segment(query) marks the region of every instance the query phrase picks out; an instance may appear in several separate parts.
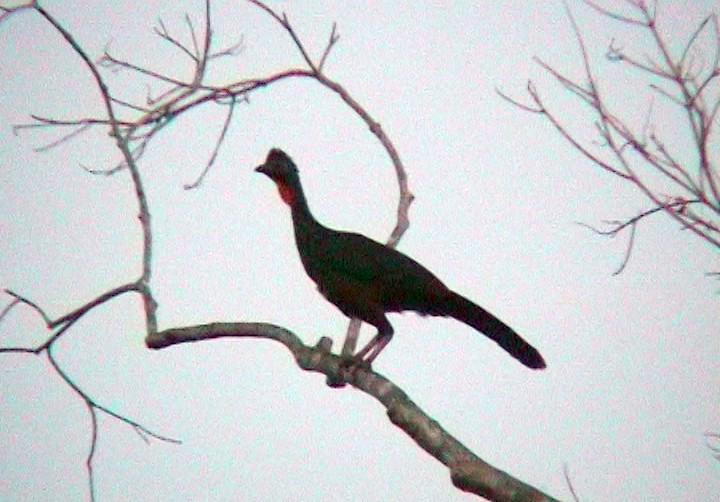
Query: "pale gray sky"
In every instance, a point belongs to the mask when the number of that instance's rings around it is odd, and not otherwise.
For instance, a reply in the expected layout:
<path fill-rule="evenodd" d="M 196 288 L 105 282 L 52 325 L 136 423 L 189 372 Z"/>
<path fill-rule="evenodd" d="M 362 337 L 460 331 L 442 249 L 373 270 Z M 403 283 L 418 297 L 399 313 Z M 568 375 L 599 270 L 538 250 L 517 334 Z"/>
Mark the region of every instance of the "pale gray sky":
<path fill-rule="evenodd" d="M 405 162 L 416 201 L 411 208 L 411 227 L 399 246 L 457 290 L 503 318 L 543 353 L 549 368 L 541 373 L 527 370 L 473 330 L 453 320 L 393 315 L 396 336 L 374 365 L 478 456 L 561 499 L 571 498 L 562 473 L 566 464 L 581 500 L 712 500 L 720 491 L 720 465 L 706 445 L 703 432 L 717 429 L 720 364 L 718 283 L 704 274 L 718 269 L 717 254 L 661 215 L 638 228 L 633 258 L 622 276 L 611 275 L 624 255 L 626 239 L 604 240 L 574 223 L 627 217 L 646 207 L 645 200 L 571 150 L 548 124 L 501 101 L 494 88 L 522 97 L 528 77 L 572 119 L 579 119 L 575 106 L 531 61 L 536 55 L 576 75 L 581 66 L 562 2 L 347 2 L 329 1 L 269 2 L 287 13 L 314 55 L 320 54 L 335 20 L 341 37 L 327 64 L 327 74 L 343 84 L 383 126 Z M 390 424 L 376 400 L 352 389 L 330 390 L 320 375 L 301 372 L 279 343 L 217 340 L 154 352 L 145 349 L 141 306 L 129 295 L 92 312 L 57 344 L 56 355 L 66 371 L 98 402 L 184 444 L 144 443 L 128 426 L 101 415 L 95 469 L 99 501 L 284 500 L 460 501 L 473 499 L 453 488 L 446 469 Z M 294 246 L 289 213 L 269 181 L 251 171 L 273 146 L 285 149 L 298 163 L 312 210 L 322 222 L 384 240 L 394 224 L 396 185 L 388 156 L 363 124 L 334 94 L 307 80 L 284 82 L 261 91 L 237 109 L 224 148 L 200 190 L 182 190 L 203 169 L 222 125 L 224 110 L 209 106 L 182 118 L 156 138 L 140 164 L 148 192 L 155 234 L 153 285 L 161 328 L 223 320 L 259 320 L 286 326 L 308 342 L 332 335 L 338 350 L 348 321 L 318 294 L 303 271 Z M 58 136 L 48 131 L 13 133 L 10 125 L 28 121 L 29 114 L 74 118 L 103 112 L 87 70 L 41 17 L 27 12 L 0 24 L 0 284 L 26 295 L 56 317 L 139 274 L 140 231 L 127 172 L 109 178 L 88 175 L 80 166 L 107 168 L 118 157 L 104 130 L 39 155 L 32 150 Z M 0 354 L 0 499 L 10 501 L 88 500 L 85 457 L 90 443 L 89 414 L 42 357 Z M 42 2 L 96 59 L 107 45 L 116 55 L 187 78 L 191 68 L 178 52 L 151 34 L 159 16 L 174 34 L 184 34 L 183 12 L 200 21 L 202 2 L 94 2 L 81 9 L 73 1 Z M 212 2 L 218 46 L 244 38 L 244 51 L 210 72 L 217 83 L 264 75 L 302 62 L 285 33 L 257 8 L 238 2 Z M 612 37 L 631 48 L 648 42 L 570 1 L 593 54 L 600 57 Z M 716 1 L 662 1 L 664 27 L 677 44 L 686 38 Z M 41 320 L 27 308 L 17 308 L 0 327 L 2 346 L 37 344 L 46 336 Z M 123 73 L 107 77 L 114 92 L 127 100 L 143 100 L 147 89 Z M 603 62 L 600 75 L 610 92 L 631 76 Z M 614 98 L 619 110 L 645 109 L 647 99 Z"/>

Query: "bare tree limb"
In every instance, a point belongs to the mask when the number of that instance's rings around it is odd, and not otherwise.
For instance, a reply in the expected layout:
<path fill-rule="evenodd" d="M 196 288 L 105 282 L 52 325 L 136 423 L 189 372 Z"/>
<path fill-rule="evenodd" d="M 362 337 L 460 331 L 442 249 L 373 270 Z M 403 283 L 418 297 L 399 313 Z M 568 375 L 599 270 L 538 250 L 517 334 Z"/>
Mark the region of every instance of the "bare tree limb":
<path fill-rule="evenodd" d="M 453 484 L 460 489 L 496 501 L 555 501 L 551 497 L 483 461 L 444 429 L 413 402 L 406 393 L 389 380 L 368 368 L 357 367 L 348 371 L 343 358 L 330 353 L 330 340 L 323 338 L 314 348 L 303 344 L 299 337 L 287 329 L 275 325 L 263 323 L 219 322 L 208 324 L 173 328 L 150 334 L 146 339 L 146 345 L 152 349 L 162 349 L 178 344 L 222 338 L 258 338 L 272 340 L 283 344 L 292 354 L 299 367 L 306 371 L 319 373 L 334 381 L 341 380 L 378 400 L 386 409 L 390 421 L 406 433 L 422 448 L 449 468 Z"/>
<path fill-rule="evenodd" d="M 131 291 L 140 292 L 140 286 L 136 283 L 130 283 L 112 289 L 104 293 L 87 303 L 69 313 L 62 316 L 54 320 L 48 317 L 44 310 L 34 302 L 8 289 L 4 290 L 6 294 L 13 297 L 17 303 L 22 303 L 27 305 L 34 309 L 41 317 L 49 330 L 59 329 L 53 334 L 42 344 L 37 347 L 31 349 L 25 348 L 16 348 L 6 347 L 0 348 L 0 353 L 5 352 L 29 352 L 37 354 L 49 349 L 63 334 L 88 312 L 116 297 Z"/>
<path fill-rule="evenodd" d="M 181 444 L 179 440 L 162 435 L 121 414 L 115 412 L 98 403 L 77 385 L 74 381 L 62 368 L 55 358 L 53 351 L 55 347 L 54 343 L 81 318 L 93 309 L 124 293 L 132 291 L 139 291 L 136 283 L 124 285 L 109 291 L 71 312 L 53 320 L 47 315 L 43 309 L 34 302 L 6 288 L 5 293 L 14 298 L 9 306 L 5 308 L 0 316 L 0 322 L 10 309 L 19 304 L 26 304 L 38 313 L 45 323 L 49 330 L 60 328 L 43 343 L 36 348 L 14 347 L 0 347 L 0 354 L 21 353 L 36 354 L 45 353 L 52 368 L 61 378 L 83 401 L 90 412 L 91 424 L 91 442 L 86 464 L 88 474 L 89 490 L 91 502 L 95 500 L 95 491 L 93 465 L 93 461 L 98 438 L 97 411 L 101 411 L 110 416 L 131 426 L 147 444 L 147 436 L 166 442 Z"/>

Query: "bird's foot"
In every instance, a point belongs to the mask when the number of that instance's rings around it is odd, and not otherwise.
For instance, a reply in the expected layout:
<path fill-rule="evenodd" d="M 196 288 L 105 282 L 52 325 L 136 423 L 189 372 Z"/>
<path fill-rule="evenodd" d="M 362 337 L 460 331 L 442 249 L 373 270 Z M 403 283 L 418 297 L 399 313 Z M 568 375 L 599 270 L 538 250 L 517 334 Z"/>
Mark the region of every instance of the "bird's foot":
<path fill-rule="evenodd" d="M 332 377 L 328 376 L 326 380 L 327 385 L 333 388 L 342 388 L 347 384 L 347 380 L 351 377 L 353 373 L 359 369 L 367 371 L 372 371 L 371 364 L 363 359 L 355 357 L 342 357 L 339 367 L 338 377 Z"/>
<path fill-rule="evenodd" d="M 367 371 L 371 371 L 371 364 L 364 359 L 355 356 L 347 358 L 343 358 L 341 365 L 343 370 L 351 373 L 359 369 L 362 369 Z"/>

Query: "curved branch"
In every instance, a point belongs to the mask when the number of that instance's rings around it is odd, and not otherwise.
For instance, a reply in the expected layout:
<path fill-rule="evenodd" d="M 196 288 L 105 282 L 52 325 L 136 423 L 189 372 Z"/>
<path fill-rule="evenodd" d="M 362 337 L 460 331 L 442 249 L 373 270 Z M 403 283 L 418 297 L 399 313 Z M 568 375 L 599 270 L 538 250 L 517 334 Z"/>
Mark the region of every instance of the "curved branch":
<path fill-rule="evenodd" d="M 397 211 L 397 223 L 386 243 L 390 247 L 395 247 L 409 226 L 408 211 L 414 197 L 409 188 L 407 173 L 398 153 L 392 142 L 384 132 L 381 126 L 349 93 L 343 86 L 327 77 L 321 70 L 331 49 L 339 38 L 334 24 L 329 41 L 322 56 L 319 64 L 315 64 L 310 57 L 302 42 L 298 37 L 285 14 L 279 14 L 259 0 L 247 0 L 269 14 L 289 34 L 309 68 L 308 72 L 303 76 L 311 76 L 324 86 L 336 93 L 367 125 L 370 130 L 378 139 L 385 149 L 392 161 L 394 166 L 399 187 L 399 199 Z"/>
<path fill-rule="evenodd" d="M 390 421 L 402 430 L 427 452 L 449 468 L 452 482 L 459 489 L 497 501 L 526 501 L 530 502 L 551 501 L 555 499 L 483 461 L 444 429 L 409 398 L 405 392 L 388 379 L 368 368 L 355 367 L 348 371 L 343 358 L 331 353 L 329 340 L 323 337 L 315 347 L 307 346 L 292 332 L 280 326 L 265 323 L 219 322 L 210 324 L 173 328 L 147 335 L 146 344 L 150 349 L 161 349 L 177 344 L 222 338 L 257 338 L 273 340 L 282 344 L 291 352 L 299 367 L 306 371 L 323 374 L 331 381 L 342 381 L 375 398 L 386 408 Z"/>
<path fill-rule="evenodd" d="M 138 217 L 141 224 L 143 237 L 143 262 L 140 290 L 143 296 L 146 322 L 146 328 L 149 332 L 157 330 L 156 303 L 149 289 L 149 283 L 152 272 L 152 237 L 150 213 L 142 180 L 134 158 L 128 144 L 128 138 L 123 135 L 113 109 L 113 102 L 110 92 L 97 67 L 77 41 L 56 19 L 39 4 L 35 3 L 34 8 L 41 16 L 45 18 L 66 41 L 81 59 L 92 75 L 96 83 L 106 109 L 111 132 L 130 172 L 132 181 L 139 207 L 139 213 Z"/>

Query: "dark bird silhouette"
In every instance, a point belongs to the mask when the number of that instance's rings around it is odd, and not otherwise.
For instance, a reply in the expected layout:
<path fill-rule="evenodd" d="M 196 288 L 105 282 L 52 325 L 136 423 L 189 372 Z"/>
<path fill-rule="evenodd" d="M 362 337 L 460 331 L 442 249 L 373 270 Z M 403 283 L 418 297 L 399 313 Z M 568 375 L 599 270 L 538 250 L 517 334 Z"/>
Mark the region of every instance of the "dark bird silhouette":
<path fill-rule="evenodd" d="M 370 364 L 390 341 L 394 331 L 386 316 L 387 312 L 414 311 L 422 315 L 450 316 L 474 328 L 494 341 L 523 364 L 534 369 L 546 368 L 546 364 L 537 350 L 530 345 L 508 326 L 484 309 L 451 290 L 425 267 L 398 251 L 358 234 L 333 230 L 322 225 L 313 217 L 306 200 L 300 181 L 298 170 L 289 156 L 279 149 L 271 149 L 264 164 L 254 169 L 272 179 L 277 186 L 282 200 L 290 206 L 297 248 L 304 268 L 325 298 L 338 307 L 346 316 L 358 318 L 376 327 L 377 335 L 354 356 L 357 362 Z"/>

